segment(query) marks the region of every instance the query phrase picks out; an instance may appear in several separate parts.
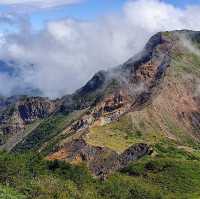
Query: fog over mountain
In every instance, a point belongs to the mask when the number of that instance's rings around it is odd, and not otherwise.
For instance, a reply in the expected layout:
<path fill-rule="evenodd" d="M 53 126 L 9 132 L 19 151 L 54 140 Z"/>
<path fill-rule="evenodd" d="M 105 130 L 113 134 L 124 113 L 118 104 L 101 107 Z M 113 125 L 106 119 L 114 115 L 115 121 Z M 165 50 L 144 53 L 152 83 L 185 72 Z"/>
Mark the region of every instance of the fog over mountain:
<path fill-rule="evenodd" d="M 141 50 L 151 35 L 159 31 L 182 29 L 189 29 L 198 30 L 200 27 L 200 6 L 190 6 L 183 8 L 178 8 L 166 3 L 156 0 L 138 0 L 134 1 L 127 1 L 125 2 L 121 13 L 108 14 L 102 17 L 93 21 L 81 21 L 70 18 L 55 21 L 47 21 L 44 27 L 40 30 L 35 30 L 32 26 L 27 14 L 0 14 L 0 25 L 6 24 L 12 27 L 12 31 L 5 31 L 0 33 L 0 59 L 3 65 L 7 64 L 7 69 L 0 72 L 0 94 L 8 96 L 16 93 L 23 94 L 27 89 L 35 90 L 39 90 L 43 96 L 47 96 L 52 98 L 59 97 L 65 94 L 70 93 L 77 89 L 93 76 L 98 70 L 107 69 L 122 63 Z"/>

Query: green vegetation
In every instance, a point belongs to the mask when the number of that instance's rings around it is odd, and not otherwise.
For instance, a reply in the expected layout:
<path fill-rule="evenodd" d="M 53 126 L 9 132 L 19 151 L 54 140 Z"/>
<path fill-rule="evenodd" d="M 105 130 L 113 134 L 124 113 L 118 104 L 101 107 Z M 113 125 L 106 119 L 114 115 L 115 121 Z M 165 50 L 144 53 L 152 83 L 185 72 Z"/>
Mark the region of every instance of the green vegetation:
<path fill-rule="evenodd" d="M 111 123 L 107 125 L 90 129 L 90 133 L 85 137 L 85 139 L 89 144 L 99 146 L 105 146 L 114 150 L 118 152 L 122 152 L 129 147 L 134 144 L 144 142 L 152 144 L 157 142 L 163 139 L 163 136 L 160 131 L 159 127 L 160 126 L 156 124 L 155 120 L 151 122 L 151 121 L 146 120 L 146 116 L 149 114 L 147 109 L 146 111 L 142 112 L 140 112 L 137 116 L 137 113 L 131 113 L 127 115 L 122 117 L 117 121 Z"/>
<path fill-rule="evenodd" d="M 108 95 L 113 93 L 114 91 L 120 87 L 120 85 L 119 81 L 115 79 L 111 79 L 109 83 L 107 85 L 104 91 L 104 95 Z"/>
<path fill-rule="evenodd" d="M 128 117 L 124 117 L 119 120 L 121 121 L 114 122 L 110 124 L 100 127 L 95 127 L 91 129 L 90 128 L 90 132 L 86 138 L 85 138 L 88 143 L 92 145 L 101 146 L 105 146 L 110 148 L 118 152 L 122 152 L 123 151 L 131 145 L 136 142 L 136 139 L 134 139 L 134 133 L 133 131 L 131 122 Z"/>
<path fill-rule="evenodd" d="M 134 164 L 131 164 L 121 172 L 143 181 L 148 185 L 155 185 L 158 190 L 162 191 L 166 198 L 197 198 L 200 194 L 200 189 L 199 185 L 200 181 L 200 162 L 192 160 L 177 160 L 173 158 L 156 158 L 151 159 L 147 159 L 138 162 Z"/>
<path fill-rule="evenodd" d="M 163 115 L 164 119 L 164 122 L 166 126 L 171 133 L 172 131 L 174 136 L 175 135 L 177 139 L 177 143 L 183 144 L 186 145 L 190 145 L 194 146 L 195 142 L 194 138 L 193 140 L 191 136 L 191 135 L 187 133 L 186 129 L 182 128 L 182 127 L 178 122 L 173 120 L 166 112 L 164 117 Z"/>
<path fill-rule="evenodd" d="M 32 149 L 39 149 L 40 146 L 46 141 L 52 138 L 56 135 L 61 131 L 65 124 L 65 117 L 62 115 L 58 115 L 60 116 L 53 116 L 49 118 L 46 119 L 34 130 L 26 137 L 23 143 L 19 143 L 14 149 L 14 151 L 23 151 Z"/>
<path fill-rule="evenodd" d="M 0 198 L 5 199 L 10 198 L 6 196 L 9 194 L 17 197 L 15 198 L 36 198 L 40 199 L 57 198 L 61 199 L 70 198 L 80 198 L 81 194 L 79 191 L 83 185 L 88 183 L 93 183 L 93 180 L 87 169 L 83 166 L 72 166 L 68 164 L 61 162 L 50 162 L 46 161 L 40 156 L 36 154 L 30 154 L 18 155 L 14 154 L 0 153 L 0 183 L 3 187 L 0 190 L 0 195 L 2 191 L 3 197 Z M 84 189 L 82 195 L 86 194 Z M 15 192 L 20 194 L 14 194 Z M 12 190 L 15 189 L 15 191 Z"/>
<path fill-rule="evenodd" d="M 112 174 L 104 181 L 93 178 L 85 165 L 71 165 L 62 161 L 47 161 L 42 156 L 35 153 L 21 154 L 10 154 L 3 152 L 0 153 L 0 198 L 5 199 L 27 199 L 31 198 L 38 199 L 135 199 L 184 199 L 191 198 L 198 199 L 200 194 L 200 154 L 199 150 L 187 151 L 184 149 L 178 149 L 175 143 L 166 142 L 155 144 L 153 156 L 147 156 L 137 161 L 132 163 L 126 168 Z"/>
<path fill-rule="evenodd" d="M 173 53 L 172 65 L 173 67 L 173 75 L 178 75 L 176 74 L 183 76 L 185 74 L 192 74 L 198 76 L 200 76 L 200 56 L 196 54 L 189 51 L 185 51 L 184 53 L 176 52 Z"/>
<path fill-rule="evenodd" d="M 21 151 L 19 152 L 30 150 L 38 150 L 45 142 L 49 141 L 60 134 L 71 122 L 73 122 L 76 117 L 79 117 L 82 113 L 81 111 L 77 113 L 75 112 L 67 115 L 63 114 L 61 114 L 55 115 L 43 120 L 32 132 L 28 134 L 28 135 L 23 141 L 16 145 L 13 151 L 17 152 Z M 47 149 L 50 150 L 52 149 Z"/>
<path fill-rule="evenodd" d="M 18 193 L 12 189 L 8 187 L 0 185 L 0 198 L 3 199 L 25 199 L 25 196 L 21 194 Z"/>

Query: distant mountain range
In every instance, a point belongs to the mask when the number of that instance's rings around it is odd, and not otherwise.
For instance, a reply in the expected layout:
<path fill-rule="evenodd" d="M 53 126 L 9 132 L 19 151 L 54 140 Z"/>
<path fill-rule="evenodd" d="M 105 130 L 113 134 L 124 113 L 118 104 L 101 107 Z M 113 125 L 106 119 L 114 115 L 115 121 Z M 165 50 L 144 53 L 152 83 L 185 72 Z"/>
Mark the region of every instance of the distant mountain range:
<path fill-rule="evenodd" d="M 19 85 L 13 88 L 8 95 L 12 98 L 14 96 L 19 95 L 36 96 L 42 96 L 42 92 L 38 89 L 35 89 L 33 88 L 29 85 L 25 85 L 19 86 L 20 84 Z M 19 73 L 18 69 L 15 69 L 18 67 L 14 67 L 16 63 L 15 63 L 11 61 L 4 61 L 0 60 L 0 74 L 5 75 L 12 78 L 14 77 L 18 77 Z M 0 93 L 1 96 L 5 98 L 6 96 L 5 97 L 4 93 Z"/>

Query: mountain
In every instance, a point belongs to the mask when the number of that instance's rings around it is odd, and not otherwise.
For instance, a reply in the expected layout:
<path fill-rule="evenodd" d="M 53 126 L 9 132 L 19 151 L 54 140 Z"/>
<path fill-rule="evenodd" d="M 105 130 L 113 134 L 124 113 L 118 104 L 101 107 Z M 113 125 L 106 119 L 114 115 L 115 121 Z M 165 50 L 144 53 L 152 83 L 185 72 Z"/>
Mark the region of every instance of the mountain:
<path fill-rule="evenodd" d="M 191 191 L 191 187 L 184 181 L 183 176 L 191 178 L 191 186 L 200 186 L 200 179 L 196 179 L 199 174 L 191 173 L 190 169 L 199 168 L 195 172 L 200 168 L 199 160 L 200 126 L 200 31 L 181 30 L 180 31 L 160 32 L 151 37 L 145 46 L 142 52 L 134 56 L 122 65 L 108 71 L 100 71 L 84 86 L 71 95 L 67 95 L 59 99 L 55 100 L 39 97 L 19 97 L 15 100 L 3 99 L 0 104 L 1 149 L 7 150 L 12 154 L 18 154 L 30 152 L 41 155 L 46 160 L 53 162 L 53 169 L 59 167 L 58 161 L 63 161 L 78 165 L 86 164 L 93 176 L 102 179 L 106 179 L 119 170 L 123 175 L 140 177 L 141 183 L 153 184 L 152 189 L 154 190 L 153 186 L 163 186 L 166 190 L 162 192 L 168 194 L 166 198 L 183 198 L 180 194 L 183 189 Z M 176 172 L 178 173 L 176 185 L 170 184 Z M 193 198 L 200 193 L 200 189 L 195 189 Z M 181 173 L 180 161 L 182 165 L 185 173 Z M 162 175 L 167 175 L 164 184 Z M 123 178 L 129 179 L 129 177 L 118 177 L 116 181 Z M 183 186 L 179 184 L 179 180 L 183 182 Z M 191 198 L 191 194 L 184 198 Z"/>
<path fill-rule="evenodd" d="M 87 145 L 111 149 L 113 151 L 121 154 L 130 147 L 139 143 L 143 143 L 154 146 L 163 142 L 172 142 L 177 144 L 177 147 L 191 147 L 198 146 L 199 142 L 200 124 L 200 111 L 198 90 L 199 82 L 199 55 L 195 54 L 190 48 L 185 45 L 185 40 L 191 43 L 198 48 L 200 33 L 191 31 L 175 31 L 171 32 L 159 33 L 153 36 L 140 54 L 130 59 L 125 63 L 119 67 L 109 72 L 99 72 L 81 89 L 76 92 L 72 97 L 64 102 L 64 110 L 70 112 L 72 107 L 75 106 L 73 110 L 86 109 L 86 112 L 77 120 L 63 130 L 60 136 L 66 137 L 58 142 L 59 136 L 57 136 L 56 145 L 47 157 L 50 159 L 64 159 L 78 161 L 87 161 L 90 167 L 99 166 L 101 161 L 96 159 L 96 153 L 93 158 L 82 145 L 78 146 L 79 140 L 83 139 Z M 113 171 L 113 165 L 109 168 L 105 168 L 101 165 L 102 170 L 95 172 L 95 175 L 103 175 L 108 173 L 107 169 Z M 29 144 L 27 140 L 21 145 L 16 146 L 16 150 L 23 148 L 26 149 Z M 48 149 L 48 145 L 41 148 L 42 152 Z M 72 139 L 77 139 L 77 143 L 73 143 Z M 74 144 L 77 149 L 74 151 Z M 113 154 L 108 159 L 113 157 Z"/>
<path fill-rule="evenodd" d="M 1 95 L 2 95 L 2 98 L 6 98 L 5 95 L 9 97 L 11 93 L 13 96 L 8 98 L 13 98 L 20 97 L 20 95 L 34 96 L 38 96 L 42 95 L 42 92 L 38 89 L 33 89 L 31 85 L 22 81 L 17 80 L 17 77 L 22 77 L 21 75 L 22 71 L 20 68 L 20 64 L 10 60 L 8 61 L 6 61 L 0 60 L 0 74 L 1 74 L 6 77 L 7 77 L 8 81 L 10 79 L 16 79 L 15 85 L 14 85 L 10 88 L 5 87 L 3 93 L 1 89 L 0 97 Z M 32 68 L 33 66 L 33 64 L 28 64 L 27 63 L 26 68 Z M 3 99 L 0 98 L 0 104 L 1 102 L 1 100 Z M 1 107 L 1 103 L 0 105 L 0 109 Z M 8 100 L 9 102 L 9 99 Z"/>
<path fill-rule="evenodd" d="M 200 38 L 200 32 L 184 31 L 158 33 L 151 38 L 141 53 L 133 57 L 120 66 L 109 71 L 100 71 L 83 87 L 71 95 L 66 96 L 56 101 L 42 98 L 26 97 L 20 99 L 2 113 L 1 120 L 2 126 L 2 130 L 6 135 L 13 134 L 40 119 L 53 120 L 60 116 L 64 120 L 68 118 L 73 114 L 77 115 L 70 124 L 63 127 L 62 135 L 67 137 L 71 134 L 86 134 L 83 138 L 93 145 L 104 146 L 110 148 L 118 152 L 125 150 L 129 145 L 125 139 L 121 147 L 109 146 L 110 144 L 100 140 L 98 131 L 106 127 L 108 128 L 113 124 L 119 125 L 122 120 L 126 120 L 127 124 L 132 126 L 131 130 L 134 138 L 135 132 L 148 140 L 147 135 L 164 137 L 184 143 L 198 141 L 198 135 L 200 121 L 198 87 L 199 76 L 198 55 L 191 51 L 184 43 L 183 38 L 197 46 Z M 29 139 L 32 144 L 32 138 L 39 136 L 38 127 L 27 136 L 23 142 L 18 144 L 13 150 L 41 149 L 43 143 L 34 145 L 29 145 Z M 131 138 L 130 143 L 134 143 L 138 141 Z M 45 121 L 42 120 L 40 126 L 45 125 Z M 14 125 L 17 130 L 13 129 L 12 121 Z M 94 136 L 97 136 L 96 140 L 92 140 Z M 45 142 L 49 140 L 44 136 Z M 11 125 L 11 130 L 8 129 Z"/>

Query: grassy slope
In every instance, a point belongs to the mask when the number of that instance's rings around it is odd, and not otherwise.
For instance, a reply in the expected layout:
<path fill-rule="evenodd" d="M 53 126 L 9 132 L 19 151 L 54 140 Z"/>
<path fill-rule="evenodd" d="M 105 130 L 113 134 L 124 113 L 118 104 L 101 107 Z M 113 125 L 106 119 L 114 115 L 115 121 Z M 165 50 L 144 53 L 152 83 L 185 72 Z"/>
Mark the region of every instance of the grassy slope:
<path fill-rule="evenodd" d="M 42 156 L 35 154 L 14 155 L 5 153 L 0 153 L 0 185 L 0 195 L 2 191 L 4 194 L 2 199 L 10 198 L 5 196 L 7 193 L 16 197 L 10 197 L 11 199 L 14 198 L 54 199 L 52 198 L 61 199 L 131 199 L 135 198 L 140 199 L 173 199 L 171 198 L 178 199 L 189 198 L 198 199 L 200 194 L 200 151 L 193 151 L 187 152 L 182 149 L 177 149 L 176 144 L 164 142 L 164 143 L 155 145 L 155 153 L 151 156 L 147 156 L 140 160 L 132 163 L 126 168 L 111 175 L 106 181 L 102 181 L 92 178 L 89 172 L 84 165 L 74 166 L 58 161 L 51 162 L 44 160 Z"/>
<path fill-rule="evenodd" d="M 146 121 L 145 119 L 146 113 L 142 114 L 143 113 L 131 113 L 119 119 L 119 121 L 114 122 L 110 124 L 100 127 L 95 127 L 90 129 L 90 133 L 86 136 L 86 140 L 89 144 L 99 146 L 105 146 L 110 148 L 118 152 L 122 152 L 130 146 L 136 143 L 146 142 L 151 144 L 157 142 L 157 140 L 161 140 L 162 136 L 159 132 L 159 130 L 157 126 L 153 126 L 150 121 Z M 137 115 L 138 117 L 136 121 L 136 119 Z"/>
<path fill-rule="evenodd" d="M 200 181 L 199 162 L 188 160 L 178 160 L 171 158 L 156 158 L 152 159 L 148 159 L 143 161 L 140 161 L 135 164 L 130 165 L 130 166 L 122 171 L 124 173 L 129 174 L 130 178 L 134 178 L 139 180 L 137 181 L 141 181 L 147 185 L 145 186 L 152 186 L 152 185 L 156 186 L 159 191 L 163 193 L 163 197 L 168 198 L 199 198 L 200 192 L 199 183 Z"/>
<path fill-rule="evenodd" d="M 130 113 L 124 117 L 120 118 L 120 120 L 104 126 L 91 128 L 89 134 L 84 138 L 89 144 L 99 146 L 104 146 L 112 149 L 118 152 L 122 152 L 130 146 L 136 143 L 142 143 L 140 142 L 151 144 L 149 145 L 155 146 L 156 144 L 168 142 L 177 144 L 176 146 L 182 145 L 190 147 L 195 147 L 199 144 L 193 140 L 191 136 L 186 133 L 184 128 L 182 129 L 179 124 L 172 120 L 164 114 L 156 113 L 151 105 L 144 110 L 138 112 Z"/>
<path fill-rule="evenodd" d="M 21 152 L 29 150 L 34 150 L 32 151 L 39 150 L 46 142 L 46 144 L 45 148 L 52 147 L 53 147 L 54 140 L 58 141 L 57 139 L 62 131 L 73 121 L 82 114 L 81 110 L 80 112 L 74 112 L 68 115 L 62 114 L 51 116 L 43 121 L 40 125 L 31 132 L 23 141 L 16 145 L 13 151 L 17 152 Z M 51 149 L 46 149 L 47 151 Z M 61 138 L 59 139 L 62 139 L 62 135 Z"/>
<path fill-rule="evenodd" d="M 190 123 L 186 120 L 182 121 L 178 119 L 177 115 L 181 108 L 184 111 L 189 111 L 193 104 L 189 106 L 184 104 L 185 102 L 192 103 L 191 99 L 188 96 L 188 90 L 191 91 L 191 97 L 195 92 L 199 83 L 193 79 L 200 79 L 200 59 L 197 55 L 187 51 L 180 52 L 175 49 L 173 53 L 172 62 L 170 67 L 167 72 L 161 93 L 154 100 L 152 104 L 147 106 L 143 110 L 134 112 L 120 118 L 120 120 L 104 126 L 102 127 L 95 127 L 90 129 L 90 133 L 84 139 L 90 144 L 100 146 L 105 146 L 111 148 L 116 151 L 121 152 L 134 143 L 143 142 L 155 145 L 156 143 L 169 142 L 176 142 L 177 146 L 182 145 L 197 148 L 199 141 L 195 137 L 195 133 L 198 133 L 198 128 L 194 133 Z"/>
<path fill-rule="evenodd" d="M 26 129 L 22 132 L 21 131 L 15 134 L 8 138 L 5 144 L 1 146 L 0 145 L 0 149 L 4 149 L 4 150 L 8 151 L 12 150 L 12 148 L 23 140 L 23 138 L 27 137 L 33 130 L 37 128 L 42 121 L 43 120 L 38 120 L 32 123 L 27 125 Z"/>

